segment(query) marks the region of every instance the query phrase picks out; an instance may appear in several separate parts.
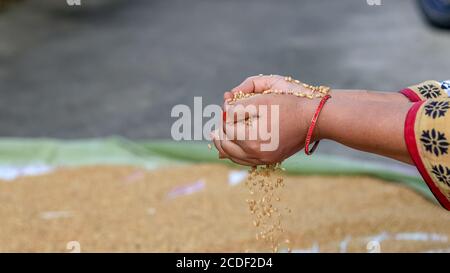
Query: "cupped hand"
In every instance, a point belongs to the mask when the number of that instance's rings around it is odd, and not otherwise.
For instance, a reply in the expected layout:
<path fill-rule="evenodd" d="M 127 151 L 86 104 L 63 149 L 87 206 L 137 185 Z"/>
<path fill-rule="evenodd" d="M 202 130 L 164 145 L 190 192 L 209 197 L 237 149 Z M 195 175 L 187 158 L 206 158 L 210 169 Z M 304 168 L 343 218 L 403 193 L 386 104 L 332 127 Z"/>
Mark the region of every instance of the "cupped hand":
<path fill-rule="evenodd" d="M 252 166 L 280 162 L 294 154 L 304 147 L 306 135 L 316 100 L 310 100 L 287 94 L 261 94 L 237 101 L 232 104 L 225 103 L 226 119 L 221 129 L 214 131 L 212 138 L 221 158 L 227 158 L 238 164 Z M 247 79 L 240 85 L 224 95 L 225 100 L 230 100 L 233 96 L 232 92 L 259 93 L 269 89 L 309 93 L 310 90 L 297 83 L 287 82 L 283 76 L 255 76 Z M 313 138 L 317 139 L 318 131 Z"/>

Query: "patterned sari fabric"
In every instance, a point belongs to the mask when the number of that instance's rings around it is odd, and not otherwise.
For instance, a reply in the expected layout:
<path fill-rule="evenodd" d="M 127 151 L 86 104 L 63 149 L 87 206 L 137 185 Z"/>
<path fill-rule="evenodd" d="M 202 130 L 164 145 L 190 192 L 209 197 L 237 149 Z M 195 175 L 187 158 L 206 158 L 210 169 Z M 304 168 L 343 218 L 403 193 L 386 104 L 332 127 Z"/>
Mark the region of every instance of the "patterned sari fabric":
<path fill-rule="evenodd" d="M 412 86 L 401 91 L 400 92 L 409 98 L 414 103 L 408 113 L 405 123 L 405 138 L 408 150 L 416 166 L 430 189 L 443 207 L 450 211 L 450 156 L 449 152 L 450 146 L 450 81 L 439 82 L 435 81 L 426 81 L 420 84 Z"/>

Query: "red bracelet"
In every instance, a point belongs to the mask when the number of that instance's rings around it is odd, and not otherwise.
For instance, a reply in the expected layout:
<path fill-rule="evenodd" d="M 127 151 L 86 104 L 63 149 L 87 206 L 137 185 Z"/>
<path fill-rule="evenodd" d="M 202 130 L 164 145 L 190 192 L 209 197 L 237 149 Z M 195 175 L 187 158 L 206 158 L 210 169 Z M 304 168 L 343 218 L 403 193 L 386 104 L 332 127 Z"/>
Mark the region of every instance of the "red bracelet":
<path fill-rule="evenodd" d="M 323 107 L 327 101 L 327 100 L 332 97 L 329 95 L 325 95 L 321 100 L 319 104 L 313 117 L 312 118 L 310 126 L 308 130 L 305 142 L 305 154 L 307 155 L 311 155 L 316 149 L 320 141 L 319 140 L 314 143 L 312 148 L 310 150 L 309 147 L 313 132 L 317 122 L 317 120 L 321 112 Z"/>

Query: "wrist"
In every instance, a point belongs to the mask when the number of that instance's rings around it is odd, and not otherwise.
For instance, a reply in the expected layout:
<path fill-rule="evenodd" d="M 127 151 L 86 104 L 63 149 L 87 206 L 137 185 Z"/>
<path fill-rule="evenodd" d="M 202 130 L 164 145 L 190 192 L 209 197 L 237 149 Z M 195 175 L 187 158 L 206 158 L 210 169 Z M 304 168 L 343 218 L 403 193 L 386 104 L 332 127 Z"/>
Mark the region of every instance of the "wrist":
<path fill-rule="evenodd" d="M 320 140 L 329 138 L 329 134 L 327 132 L 327 126 L 326 124 L 329 120 L 328 116 L 330 116 L 328 108 L 328 104 L 333 100 L 332 96 L 325 104 L 320 111 L 319 115 L 314 128 L 311 139 L 311 142 L 319 141 Z M 303 108 L 304 110 L 302 116 L 304 125 L 307 131 L 312 123 L 312 119 L 318 110 L 322 98 L 315 98 L 311 100 L 307 100 L 304 104 Z"/>

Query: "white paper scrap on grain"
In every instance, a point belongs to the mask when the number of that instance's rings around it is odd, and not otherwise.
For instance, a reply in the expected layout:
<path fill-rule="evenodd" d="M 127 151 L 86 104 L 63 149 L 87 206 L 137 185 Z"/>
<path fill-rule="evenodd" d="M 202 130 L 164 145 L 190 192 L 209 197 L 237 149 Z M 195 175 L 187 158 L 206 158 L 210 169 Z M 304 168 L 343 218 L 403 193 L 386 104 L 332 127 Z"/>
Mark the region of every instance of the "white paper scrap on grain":
<path fill-rule="evenodd" d="M 54 170 L 54 167 L 53 167 L 46 165 L 40 164 L 36 164 L 34 165 L 18 166 L 14 166 L 6 165 L 0 166 L 0 179 L 7 181 L 11 181 L 19 177 L 24 176 L 31 176 L 45 174 L 50 172 Z"/>
<path fill-rule="evenodd" d="M 450 253 L 450 248 L 445 248 L 447 249 L 443 248 L 445 249 L 433 249 L 422 252 L 424 253 Z"/>
<path fill-rule="evenodd" d="M 73 214 L 69 211 L 45 211 L 47 212 L 42 212 L 39 217 L 45 220 L 49 220 L 63 218 L 70 218 L 72 215 Z"/>
<path fill-rule="evenodd" d="M 377 234 L 369 236 L 363 237 L 367 243 L 374 242 L 381 243 L 384 241 L 392 240 L 401 241 L 417 241 L 436 242 L 445 243 L 449 241 L 447 236 L 444 234 L 433 233 L 419 232 L 412 232 L 394 233 L 382 232 Z M 319 243 L 314 242 L 313 246 L 308 249 L 293 249 L 291 253 L 320 253 Z M 353 240 L 352 236 L 348 235 L 339 243 L 339 251 L 346 254 L 349 243 Z M 431 253 L 450 253 L 450 248 L 440 248 L 438 249 L 431 249 L 422 252 Z M 288 252 L 287 249 L 284 249 L 279 252 Z"/>
<path fill-rule="evenodd" d="M 189 195 L 195 193 L 204 189 L 206 185 L 205 181 L 203 180 L 199 180 L 195 182 L 185 185 L 179 186 L 173 189 L 167 194 L 168 198 L 175 198 L 184 195 Z"/>
<path fill-rule="evenodd" d="M 346 253 L 347 251 L 348 246 L 350 241 L 351 241 L 352 237 L 353 236 L 348 235 L 344 238 L 345 239 L 341 241 L 339 245 L 340 251 L 340 253 Z"/>
<path fill-rule="evenodd" d="M 392 240 L 415 241 L 431 241 L 446 242 L 448 241 L 448 237 L 444 234 L 431 233 L 421 232 L 411 232 L 393 233 L 391 234 L 387 232 L 383 232 L 378 234 L 371 236 L 366 237 L 366 240 L 371 241 L 376 241 L 381 242 L 385 240 Z"/>
<path fill-rule="evenodd" d="M 248 172 L 244 170 L 237 171 L 235 170 L 231 170 L 229 173 L 228 177 L 228 181 L 229 185 L 234 186 L 239 184 L 247 178 L 248 174 Z"/>
<path fill-rule="evenodd" d="M 395 235 L 395 239 L 397 240 L 401 240 L 422 241 L 429 241 L 446 242 L 448 241 L 448 237 L 446 235 L 442 234 L 431 233 L 417 232 L 411 232 L 409 233 L 399 233 Z"/>

